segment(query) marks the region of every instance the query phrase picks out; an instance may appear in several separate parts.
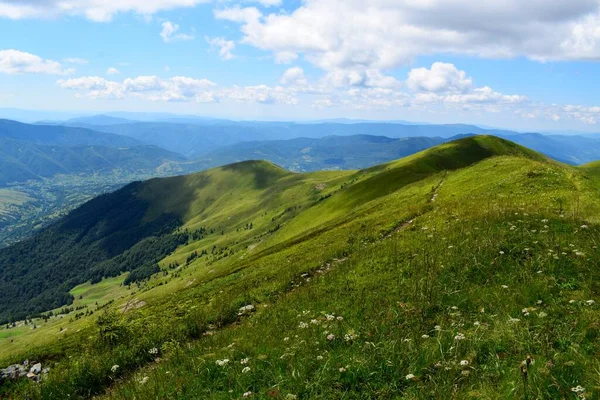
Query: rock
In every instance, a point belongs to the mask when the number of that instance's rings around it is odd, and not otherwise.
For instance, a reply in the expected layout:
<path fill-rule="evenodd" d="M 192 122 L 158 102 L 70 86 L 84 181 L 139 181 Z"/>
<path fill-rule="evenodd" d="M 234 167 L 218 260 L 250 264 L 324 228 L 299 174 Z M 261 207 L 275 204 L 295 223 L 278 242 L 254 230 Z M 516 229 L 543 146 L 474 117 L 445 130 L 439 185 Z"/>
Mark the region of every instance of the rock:
<path fill-rule="evenodd" d="M 42 370 L 42 365 L 41 363 L 37 363 L 32 366 L 29 372 L 35 374 L 35 375 L 39 374 Z"/>

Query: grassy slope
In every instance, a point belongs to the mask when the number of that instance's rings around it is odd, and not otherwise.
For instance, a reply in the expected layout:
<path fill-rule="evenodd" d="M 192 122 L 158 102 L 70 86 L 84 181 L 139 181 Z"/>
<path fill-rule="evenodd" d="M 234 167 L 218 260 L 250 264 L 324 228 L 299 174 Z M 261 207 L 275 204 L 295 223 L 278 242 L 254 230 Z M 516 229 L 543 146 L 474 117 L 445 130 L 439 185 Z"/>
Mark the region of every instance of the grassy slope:
<path fill-rule="evenodd" d="M 389 164 L 361 172 L 291 175 L 263 163 L 236 165 L 236 170 L 214 170 L 210 186 L 201 175 L 150 182 L 145 199 L 165 198 L 148 215 L 171 210 L 186 216 L 187 227 L 206 225 L 225 231 L 179 249 L 163 262 L 166 272 L 116 302 L 116 307 L 133 298 L 147 305 L 122 316 L 118 326 L 127 327 L 119 344 L 108 347 L 98 344 L 96 329 L 85 319 L 72 322 L 83 333 L 62 335 L 62 344 L 30 351 L 30 355 L 52 354 L 61 360 L 42 388 L 25 385 L 18 393 L 58 399 L 70 394 L 89 395 L 83 388 L 93 390 L 117 381 L 106 396 L 117 398 L 235 398 L 250 390 L 257 398 L 282 398 L 289 393 L 302 398 L 388 398 L 459 397 L 488 398 L 525 397 L 518 367 L 528 352 L 536 361 L 530 368 L 527 391 L 529 397 L 550 398 L 572 396 L 571 387 L 582 384 L 591 396 L 597 389 L 599 315 L 595 307 L 584 302 L 598 297 L 597 264 L 598 180 L 586 171 L 563 166 L 510 143 L 489 137 L 478 137 L 447 144 Z M 171 262 L 183 262 L 192 250 L 209 249 L 216 245 L 232 247 L 238 251 L 230 257 L 208 256 L 171 271 L 165 267 Z M 23 335 L 10 344 L 2 343 L 2 356 L 17 359 L 31 338 Z M 238 307 L 253 303 L 258 311 L 250 318 L 236 316 Z M 152 358 L 146 352 L 159 346 L 161 361 L 131 373 Z M 253 175 L 257 167 L 267 170 L 253 184 L 235 177 Z M 263 234 L 276 223 L 282 225 L 274 234 Z M 216 360 L 229 359 L 227 367 L 216 366 Z M 116 374 L 109 370 L 115 363 L 122 367 Z M 52 323 L 33 332 L 57 328 Z M 238 230 L 251 222 L 256 228 Z M 329 321 L 326 314 L 344 317 Z"/>

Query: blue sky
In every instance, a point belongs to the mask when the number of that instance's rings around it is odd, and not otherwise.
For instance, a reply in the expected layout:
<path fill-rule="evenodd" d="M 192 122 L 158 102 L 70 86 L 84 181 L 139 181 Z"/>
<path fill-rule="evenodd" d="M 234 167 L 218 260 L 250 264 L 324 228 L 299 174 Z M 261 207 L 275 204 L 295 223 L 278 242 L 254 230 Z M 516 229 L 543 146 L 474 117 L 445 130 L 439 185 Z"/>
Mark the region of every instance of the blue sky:
<path fill-rule="evenodd" d="M 430 0 L 422 2 L 403 0 L 223 0 L 219 1 L 197 0 L 0 0 L 0 107 L 78 112 L 131 111 L 160 111 L 242 119 L 320 119 L 327 118 L 398 119 L 433 122 L 466 122 L 525 130 L 600 130 L 600 75 L 597 62 L 600 57 L 600 3 L 596 0 L 574 0 L 567 2 L 500 0 L 478 4 L 467 0 Z"/>

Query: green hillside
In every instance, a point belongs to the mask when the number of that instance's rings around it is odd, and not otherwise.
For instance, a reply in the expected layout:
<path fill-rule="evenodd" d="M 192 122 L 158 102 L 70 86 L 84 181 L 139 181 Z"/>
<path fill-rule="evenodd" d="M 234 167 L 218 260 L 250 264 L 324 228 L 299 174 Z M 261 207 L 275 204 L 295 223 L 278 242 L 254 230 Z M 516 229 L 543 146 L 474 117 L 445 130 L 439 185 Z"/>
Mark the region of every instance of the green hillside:
<path fill-rule="evenodd" d="M 155 172 L 165 163 L 184 161 L 182 156 L 154 146 L 138 146 L 123 148 L 118 148 L 103 146 L 87 146 L 41 145 L 30 142 L 5 138 L 0 137 L 0 186 L 15 182 L 21 182 L 29 180 L 40 180 L 46 178 L 51 178 L 57 175 L 98 174 L 109 174 L 118 171 L 122 173 Z"/>
<path fill-rule="evenodd" d="M 600 178 L 592 167 L 576 168 L 560 164 L 508 141 L 488 136 L 476 136 L 441 145 L 400 160 L 364 170 L 294 174 L 262 161 L 243 162 L 187 176 L 149 180 L 93 200 L 24 245 L 0 250 L 0 277 L 3 317 L 30 312 L 30 304 L 43 297 L 39 307 L 73 301 L 71 308 L 53 310 L 57 317 L 28 319 L 0 331 L 0 365 L 30 359 L 52 368 L 42 383 L 6 381 L 0 391 L 10 398 L 225 399 L 248 397 L 265 399 L 532 398 L 594 398 L 598 396 L 600 297 L 597 243 L 599 239 Z M 49 267 L 56 256 L 49 248 L 79 261 Z M 29 299 L 14 290 L 29 281 Z"/>

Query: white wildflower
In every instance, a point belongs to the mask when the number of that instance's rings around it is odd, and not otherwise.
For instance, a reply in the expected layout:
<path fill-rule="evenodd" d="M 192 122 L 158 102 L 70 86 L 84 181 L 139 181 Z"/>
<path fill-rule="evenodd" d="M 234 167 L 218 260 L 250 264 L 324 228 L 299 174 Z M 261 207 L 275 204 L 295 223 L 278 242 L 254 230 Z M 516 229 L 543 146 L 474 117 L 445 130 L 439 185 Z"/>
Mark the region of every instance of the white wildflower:
<path fill-rule="evenodd" d="M 308 327 L 308 324 L 304 322 L 300 322 L 299 324 L 299 328 L 304 329 Z"/>
<path fill-rule="evenodd" d="M 330 334 L 328 335 L 327 336 L 327 340 L 331 341 L 335 340 L 335 336 L 334 334 Z"/>
<path fill-rule="evenodd" d="M 323 360 L 323 356 L 320 355 L 315 358 L 320 361 Z"/>
<path fill-rule="evenodd" d="M 520 322 L 520 319 L 516 318 L 511 318 L 513 317 L 509 318 L 508 322 L 511 323 L 516 323 Z"/>
<path fill-rule="evenodd" d="M 335 320 L 335 316 L 331 314 L 326 314 L 326 317 L 327 321 L 331 321 Z"/>
<path fill-rule="evenodd" d="M 249 367 L 245 367 L 242 369 L 242 373 L 245 374 L 251 371 L 251 368 Z"/>
<path fill-rule="evenodd" d="M 581 393 L 585 392 L 585 388 L 579 385 L 575 387 L 573 387 L 572 386 L 571 391 L 577 393 Z"/>
<path fill-rule="evenodd" d="M 146 376 L 144 377 L 140 380 L 140 384 L 146 384 L 148 382 L 149 378 L 149 377 Z"/>
<path fill-rule="evenodd" d="M 547 313 L 543 312 L 539 312 L 541 313 L 538 313 L 538 317 L 541 318 L 543 318 L 547 316 Z"/>
<path fill-rule="evenodd" d="M 442 329 L 440 325 L 436 325 L 435 327 L 434 325 L 434 330 L 437 331 L 441 331 L 441 329 Z"/>
<path fill-rule="evenodd" d="M 507 285 L 502 285 L 500 286 L 504 289 L 508 289 L 510 287 Z"/>
<path fill-rule="evenodd" d="M 286 400 L 296 400 L 297 398 L 297 396 L 293 394 L 287 394 L 285 397 Z"/>
<path fill-rule="evenodd" d="M 423 334 L 421 337 L 424 339 L 428 339 L 430 336 L 427 334 Z"/>
<path fill-rule="evenodd" d="M 406 380 L 414 380 L 416 378 L 414 374 L 410 374 L 406 375 Z"/>
<path fill-rule="evenodd" d="M 584 225 L 586 224 L 582 225 L 579 227 L 582 229 L 588 229 L 589 228 L 588 225 Z"/>
<path fill-rule="evenodd" d="M 584 303 L 586 303 L 586 305 L 590 306 L 596 303 L 595 302 L 594 300 L 588 300 Z"/>
<path fill-rule="evenodd" d="M 337 321 L 343 321 L 344 318 L 342 316 L 338 316 L 337 318 L 336 316 Z"/>
<path fill-rule="evenodd" d="M 469 361 L 467 360 L 461 360 L 460 363 L 461 366 L 465 367 L 469 365 Z"/>
<path fill-rule="evenodd" d="M 223 367 L 226 366 L 229 362 L 231 360 L 227 359 L 221 359 L 223 360 L 218 360 L 216 361 L 216 365 L 221 366 L 219 367 Z"/>
<path fill-rule="evenodd" d="M 155 347 L 151 349 L 148 352 L 149 354 L 154 355 L 158 354 L 159 351 L 158 348 Z"/>
<path fill-rule="evenodd" d="M 480 322 L 478 321 L 476 321 L 472 324 L 477 327 L 480 326 Z"/>
<path fill-rule="evenodd" d="M 249 362 L 249 358 L 245 358 L 241 360 L 240 359 L 240 364 L 244 365 L 248 363 Z"/>
<path fill-rule="evenodd" d="M 346 372 L 346 368 L 344 367 L 340 367 L 339 370 L 340 373 Z"/>
<path fill-rule="evenodd" d="M 458 341 L 463 340 L 465 339 L 465 335 L 461 333 L 458 333 L 454 338 L 454 340 Z"/>
<path fill-rule="evenodd" d="M 252 393 L 251 391 L 246 391 L 248 392 L 243 393 L 243 397 L 249 397 L 253 394 Z"/>
<path fill-rule="evenodd" d="M 114 364 L 111 368 L 112 373 L 116 373 L 117 371 L 120 367 L 120 366 L 115 364 L 115 366 Z"/>
<path fill-rule="evenodd" d="M 286 337 L 282 340 L 285 342 L 289 341 L 291 339 L 288 337 Z"/>

